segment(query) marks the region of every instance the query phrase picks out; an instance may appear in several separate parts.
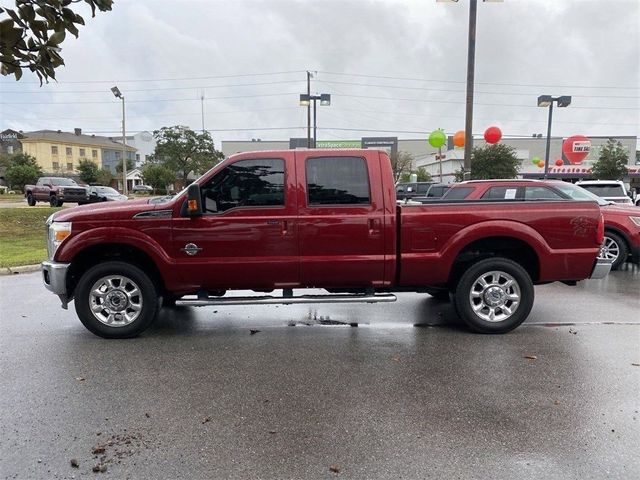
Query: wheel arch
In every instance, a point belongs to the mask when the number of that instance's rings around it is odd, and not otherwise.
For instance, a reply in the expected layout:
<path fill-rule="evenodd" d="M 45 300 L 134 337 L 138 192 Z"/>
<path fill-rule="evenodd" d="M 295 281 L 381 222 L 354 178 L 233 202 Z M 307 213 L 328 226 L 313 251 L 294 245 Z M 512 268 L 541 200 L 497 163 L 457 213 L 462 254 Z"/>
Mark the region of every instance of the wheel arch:
<path fill-rule="evenodd" d="M 164 280 L 160 271 L 153 259 L 143 250 L 130 244 L 120 243 L 100 243 L 86 248 L 75 255 L 71 263 L 67 276 L 67 291 L 71 299 L 74 296 L 75 290 L 80 279 L 85 272 L 90 268 L 99 264 L 111 261 L 122 261 L 136 266 L 147 274 L 156 287 L 159 293 L 165 291 L 165 285 Z"/>
<path fill-rule="evenodd" d="M 534 248 L 527 242 L 517 238 L 506 236 L 493 236 L 476 240 L 470 243 L 460 250 L 453 263 L 448 280 L 448 284 L 450 288 L 454 288 L 460 278 L 469 267 L 478 261 L 490 258 L 501 257 L 509 259 L 521 265 L 528 273 L 533 283 L 537 282 L 540 276 L 540 262 L 538 254 Z"/>

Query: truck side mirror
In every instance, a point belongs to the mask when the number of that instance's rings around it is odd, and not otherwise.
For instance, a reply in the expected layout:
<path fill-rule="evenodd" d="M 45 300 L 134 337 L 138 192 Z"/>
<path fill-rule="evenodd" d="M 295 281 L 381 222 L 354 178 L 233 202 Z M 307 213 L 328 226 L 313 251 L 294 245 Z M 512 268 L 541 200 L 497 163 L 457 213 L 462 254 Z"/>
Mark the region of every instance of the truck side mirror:
<path fill-rule="evenodd" d="M 187 199 L 183 206 L 182 211 L 182 215 L 193 218 L 197 217 L 202 216 L 202 200 L 199 185 L 194 183 L 189 185 L 187 189 Z"/>

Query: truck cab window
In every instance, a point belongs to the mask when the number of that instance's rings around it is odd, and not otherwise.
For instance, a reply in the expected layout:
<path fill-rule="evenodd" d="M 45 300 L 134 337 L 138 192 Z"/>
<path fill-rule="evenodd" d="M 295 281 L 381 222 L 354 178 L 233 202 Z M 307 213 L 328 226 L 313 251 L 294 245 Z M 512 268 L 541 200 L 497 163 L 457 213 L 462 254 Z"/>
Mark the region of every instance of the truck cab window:
<path fill-rule="evenodd" d="M 370 193 L 369 178 L 366 164 L 364 159 L 359 157 L 320 157 L 306 159 L 306 177 L 308 197 L 308 205 L 365 204 L 370 204 Z"/>
<path fill-rule="evenodd" d="M 216 213 L 223 212 L 232 208 L 243 207 L 279 207 L 285 205 L 284 192 L 284 159 L 252 159 L 235 162 L 216 174 L 212 179 L 201 187 L 203 209 L 204 213 Z"/>

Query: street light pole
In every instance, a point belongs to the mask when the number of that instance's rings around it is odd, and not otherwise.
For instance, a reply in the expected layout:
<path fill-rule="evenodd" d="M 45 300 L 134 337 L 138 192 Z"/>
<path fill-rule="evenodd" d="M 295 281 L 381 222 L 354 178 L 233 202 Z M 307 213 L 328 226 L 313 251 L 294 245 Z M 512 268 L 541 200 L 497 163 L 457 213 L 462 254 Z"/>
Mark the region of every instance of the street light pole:
<path fill-rule="evenodd" d="M 471 171 L 471 153 L 473 146 L 472 126 L 473 122 L 474 77 L 475 73 L 475 49 L 476 29 L 477 7 L 477 0 L 470 0 L 469 19 L 468 42 L 467 76 L 466 95 L 465 130 L 465 141 L 463 171 L 463 180 L 469 180 Z"/>
<path fill-rule="evenodd" d="M 307 106 L 310 110 L 311 102 L 313 102 L 313 147 L 311 145 L 310 137 L 308 137 L 308 148 L 312 148 L 316 148 L 317 132 L 317 125 L 316 120 L 317 116 L 316 103 L 319 99 L 321 106 L 329 106 L 331 103 L 331 94 L 300 94 L 299 103 L 302 106 Z"/>
<path fill-rule="evenodd" d="M 127 178 L 127 170 L 126 147 L 126 137 L 125 114 L 125 98 L 120 91 L 116 85 L 110 89 L 116 98 L 121 98 L 122 102 L 122 161 L 123 169 L 122 167 L 123 175 L 123 194 L 126 195 L 128 194 Z"/>
<path fill-rule="evenodd" d="M 546 143 L 544 174 L 544 179 L 548 178 L 550 147 L 551 131 L 553 108 L 553 103 L 557 101 L 558 107 L 566 107 L 571 104 L 572 96 L 565 96 L 553 97 L 550 95 L 540 95 L 537 102 L 538 107 L 549 107 L 548 123 Z"/>
<path fill-rule="evenodd" d="M 549 105 L 548 123 L 546 143 L 545 158 L 544 177 L 545 181 L 548 177 L 549 160 L 550 150 L 551 127 L 552 123 L 553 103 L 552 101 Z"/>

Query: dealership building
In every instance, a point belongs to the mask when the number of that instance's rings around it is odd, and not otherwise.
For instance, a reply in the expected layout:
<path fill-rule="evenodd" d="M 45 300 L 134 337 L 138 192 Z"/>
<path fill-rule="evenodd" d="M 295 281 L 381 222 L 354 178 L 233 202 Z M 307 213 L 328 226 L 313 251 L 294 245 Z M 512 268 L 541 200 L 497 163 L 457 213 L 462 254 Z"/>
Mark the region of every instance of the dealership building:
<path fill-rule="evenodd" d="M 431 146 L 426 139 L 399 139 L 395 137 L 364 137 L 358 140 L 317 141 L 317 148 L 376 148 L 383 149 L 390 153 L 395 152 L 405 152 L 411 154 L 414 160 L 413 171 L 422 166 L 429 172 L 434 180 L 450 183 L 455 180 L 455 172 L 461 169 L 463 163 L 464 149 L 453 146 L 453 137 L 449 136 L 447 144 L 439 151 Z M 573 181 L 592 178 L 590 170 L 599 157 L 602 148 L 609 138 L 619 141 L 628 153 L 628 176 L 624 179 L 628 186 L 640 189 L 640 159 L 636 154 L 637 136 L 619 136 L 617 137 L 589 137 L 591 147 L 587 156 L 578 164 L 571 164 L 562 151 L 564 137 L 552 137 L 550 141 L 548 177 Z M 519 176 L 523 178 L 541 179 L 544 174 L 544 169 L 533 162 L 537 159 L 544 160 L 546 149 L 546 137 L 536 136 L 532 137 L 504 138 L 499 143 L 513 147 L 517 156 L 521 161 Z M 307 138 L 292 138 L 288 140 L 276 141 L 222 141 L 222 151 L 226 157 L 238 152 L 303 148 L 307 146 Z M 485 139 L 474 139 L 474 148 L 486 145 Z"/>

